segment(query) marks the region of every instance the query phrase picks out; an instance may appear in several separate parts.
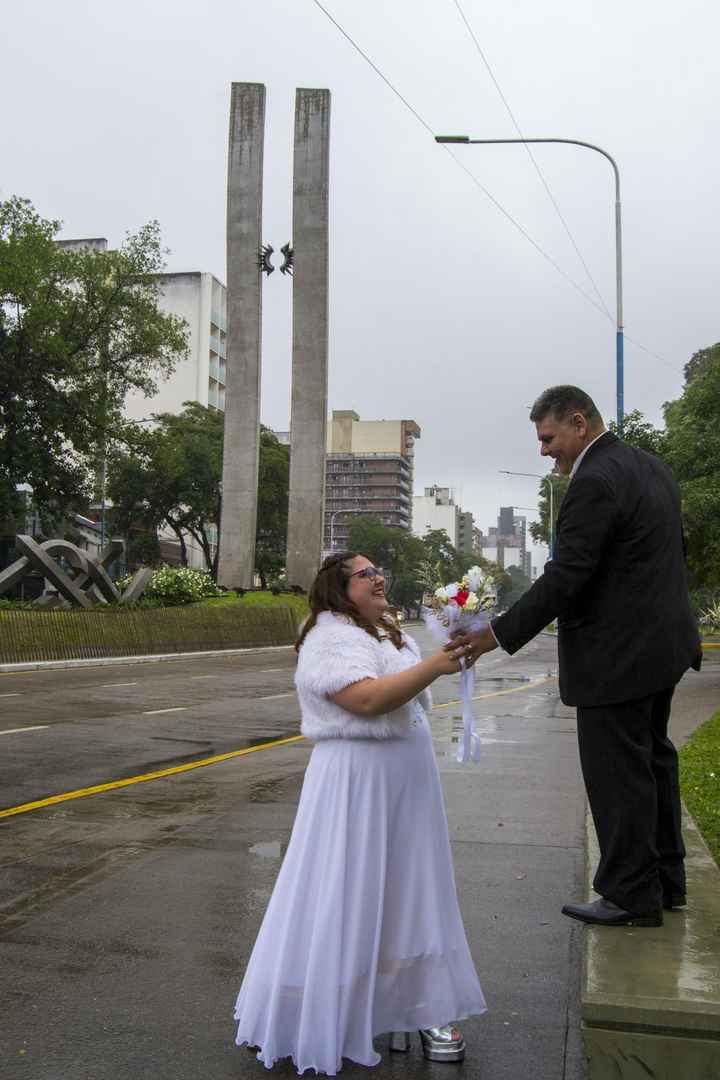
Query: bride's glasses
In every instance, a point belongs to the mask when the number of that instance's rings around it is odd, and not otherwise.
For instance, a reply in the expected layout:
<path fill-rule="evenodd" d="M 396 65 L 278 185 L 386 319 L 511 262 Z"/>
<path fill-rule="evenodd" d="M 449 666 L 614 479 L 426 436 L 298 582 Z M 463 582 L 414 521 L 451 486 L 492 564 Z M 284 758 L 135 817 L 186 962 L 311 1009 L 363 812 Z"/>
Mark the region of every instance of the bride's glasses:
<path fill-rule="evenodd" d="M 348 576 L 352 577 L 356 576 L 362 578 L 373 579 L 384 576 L 382 569 L 370 565 L 352 573 Z"/>

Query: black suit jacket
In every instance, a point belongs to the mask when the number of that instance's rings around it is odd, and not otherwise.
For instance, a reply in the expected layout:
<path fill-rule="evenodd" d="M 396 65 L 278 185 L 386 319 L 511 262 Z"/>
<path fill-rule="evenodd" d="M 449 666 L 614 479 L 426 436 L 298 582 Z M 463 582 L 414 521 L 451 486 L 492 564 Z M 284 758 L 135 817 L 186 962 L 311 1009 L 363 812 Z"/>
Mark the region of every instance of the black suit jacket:
<path fill-rule="evenodd" d="M 669 468 L 652 455 L 624 443 L 611 433 L 605 433 L 589 448 L 569 486 L 558 517 L 555 555 L 531 589 L 506 613 L 493 620 L 493 629 L 500 645 L 512 655 L 557 617 L 560 691 L 564 704 L 585 706 L 605 705 L 632 700 L 673 686 L 690 666 L 699 667 L 701 652 L 698 629 L 689 605 L 679 491 Z"/>

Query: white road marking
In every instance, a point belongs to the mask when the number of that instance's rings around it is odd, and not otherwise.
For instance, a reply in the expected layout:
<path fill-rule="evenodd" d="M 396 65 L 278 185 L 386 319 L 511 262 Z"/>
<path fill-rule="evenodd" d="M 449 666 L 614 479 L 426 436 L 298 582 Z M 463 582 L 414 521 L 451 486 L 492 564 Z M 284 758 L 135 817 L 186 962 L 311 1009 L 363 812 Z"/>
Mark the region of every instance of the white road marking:
<path fill-rule="evenodd" d="M 294 696 L 296 691 L 291 691 L 289 692 L 269 695 L 261 696 L 253 700 L 267 700 L 287 697 L 288 696 Z"/>
<path fill-rule="evenodd" d="M 281 672 L 286 671 L 284 672 L 289 672 L 294 669 L 287 667 L 281 668 L 259 669 L 259 673 Z"/>
<path fill-rule="evenodd" d="M 214 674 L 207 674 L 205 675 L 191 676 L 191 680 L 212 679 L 219 677 L 218 675 Z"/>
<path fill-rule="evenodd" d="M 188 707 L 172 707 L 161 709 L 146 711 L 142 715 L 155 715 L 180 711 L 185 711 Z"/>
<path fill-rule="evenodd" d="M 129 682 L 122 682 L 110 684 L 100 684 L 100 688 L 109 688 L 118 687 L 133 686 L 138 684 L 137 681 L 133 681 Z"/>
<path fill-rule="evenodd" d="M 12 693 L 0 694 L 0 698 L 7 698 L 21 696 L 21 693 L 17 692 Z"/>
<path fill-rule="evenodd" d="M 6 735 L 14 733 L 22 733 L 20 732 L 39 730 L 48 728 L 51 725 L 36 725 L 34 726 L 24 727 L 16 729 L 9 729 L 4 731 L 0 731 L 0 735 Z"/>

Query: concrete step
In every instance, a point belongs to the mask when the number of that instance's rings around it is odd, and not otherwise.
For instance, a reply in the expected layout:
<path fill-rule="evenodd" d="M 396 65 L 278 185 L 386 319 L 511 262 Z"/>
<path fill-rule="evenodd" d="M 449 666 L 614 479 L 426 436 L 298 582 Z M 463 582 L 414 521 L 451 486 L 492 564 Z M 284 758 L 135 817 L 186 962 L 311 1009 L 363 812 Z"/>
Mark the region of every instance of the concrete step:
<path fill-rule="evenodd" d="M 590 1080 L 720 1080 L 720 870 L 712 858 L 692 818 L 684 811 L 683 824 L 687 853 L 688 908 L 665 913 L 663 928 L 610 928 L 586 927 L 584 935 L 584 959 L 581 1000 L 581 1023 Z M 597 898 L 591 886 L 598 859 L 597 843 L 591 816 L 587 815 L 588 900 Z"/>

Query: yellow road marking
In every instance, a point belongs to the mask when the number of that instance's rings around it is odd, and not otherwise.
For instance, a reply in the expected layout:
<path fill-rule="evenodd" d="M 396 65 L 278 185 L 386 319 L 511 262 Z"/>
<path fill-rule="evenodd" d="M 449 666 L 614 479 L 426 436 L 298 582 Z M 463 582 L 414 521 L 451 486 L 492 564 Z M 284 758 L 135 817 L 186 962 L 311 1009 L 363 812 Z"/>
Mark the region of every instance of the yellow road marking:
<path fill-rule="evenodd" d="M 475 701 L 529 690 L 553 680 L 558 677 L 554 675 L 549 675 L 535 681 L 504 690 L 489 692 L 474 696 L 471 700 Z M 433 709 L 437 709 L 444 708 L 449 706 L 463 704 L 459 699 L 433 705 Z"/>
<path fill-rule="evenodd" d="M 720 648 L 720 642 L 702 642 L 702 649 L 716 649 Z"/>
<path fill-rule="evenodd" d="M 13 729 L 7 729 L 0 732 L 0 736 L 8 735 L 14 733 L 21 733 L 27 731 L 39 730 L 44 729 L 48 729 L 50 725 L 35 725 Z"/>
<path fill-rule="evenodd" d="M 172 713 L 179 711 L 187 711 L 187 707 L 168 707 L 164 708 L 146 711 L 141 714 L 144 715 L 148 715 L 148 716 Z"/>
<path fill-rule="evenodd" d="M 289 744 L 302 740 L 304 736 L 298 735 L 243 749 L 229 752 L 182 765 L 72 791 L 6 809 L 0 811 L 0 819 L 58 804 L 67 801 L 181 773 L 219 763 L 265 749 Z M 475 696 L 472 700 L 480 700 L 529 690 L 553 680 L 557 676 L 547 676 L 533 682 L 509 689 L 485 693 Z M 461 703 L 458 701 L 451 701 L 434 705 L 432 709 L 438 709 Z"/>
<path fill-rule="evenodd" d="M 152 772 L 68 792 L 9 808 L 0 811 L 0 819 L 58 804 L 62 802 L 129 786 L 139 783 L 185 772 L 198 768 L 219 763 L 265 749 L 288 744 L 302 740 L 303 736 L 298 735 L 239 750 L 232 751 L 197 761 Z"/>

